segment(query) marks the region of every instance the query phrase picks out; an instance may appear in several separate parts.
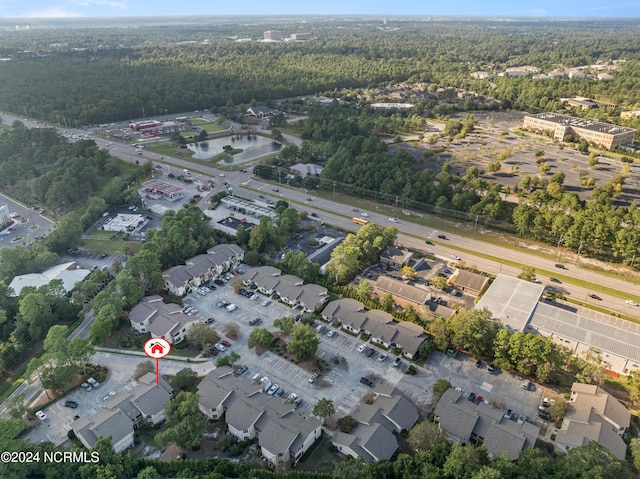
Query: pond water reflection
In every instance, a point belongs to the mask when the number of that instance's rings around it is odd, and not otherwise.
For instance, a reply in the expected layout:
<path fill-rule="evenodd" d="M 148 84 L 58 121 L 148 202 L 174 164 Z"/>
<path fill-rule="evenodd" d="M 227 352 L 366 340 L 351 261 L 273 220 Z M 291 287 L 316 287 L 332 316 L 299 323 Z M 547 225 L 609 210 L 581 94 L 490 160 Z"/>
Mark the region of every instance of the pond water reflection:
<path fill-rule="evenodd" d="M 244 151 L 232 156 L 227 160 L 217 162 L 222 165 L 236 165 L 248 162 L 267 155 L 278 152 L 282 148 L 282 144 L 275 142 L 271 139 L 261 136 L 253 136 L 249 139 L 246 135 L 232 139 L 232 137 L 227 137 L 209 140 L 203 142 L 187 145 L 188 149 L 194 152 L 193 157 L 199 159 L 208 159 L 218 155 L 224 152 L 224 147 L 228 146 L 234 149 L 240 149 Z"/>

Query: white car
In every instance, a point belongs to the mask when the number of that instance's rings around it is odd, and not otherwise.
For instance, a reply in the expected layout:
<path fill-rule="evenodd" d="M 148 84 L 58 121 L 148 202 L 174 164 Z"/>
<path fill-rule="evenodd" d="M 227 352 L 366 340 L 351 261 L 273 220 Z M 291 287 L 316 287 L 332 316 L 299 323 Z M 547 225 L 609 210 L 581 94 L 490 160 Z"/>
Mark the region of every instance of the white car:
<path fill-rule="evenodd" d="M 274 395 L 279 388 L 279 385 L 276 383 L 275 383 L 268 389 L 267 393 L 270 395 Z"/>
<path fill-rule="evenodd" d="M 388 219 L 390 222 L 397 223 L 400 221 L 396 218 L 390 218 Z"/>
<path fill-rule="evenodd" d="M 47 418 L 46 414 L 42 411 L 38 411 L 34 414 L 42 421 L 46 421 L 47 419 Z"/>
<path fill-rule="evenodd" d="M 257 294 L 253 294 L 250 298 L 250 300 L 254 301 L 258 299 L 258 295 Z"/>
<path fill-rule="evenodd" d="M 451 255 L 451 258 L 457 261 L 459 261 L 462 259 L 459 256 L 455 255 Z"/>
<path fill-rule="evenodd" d="M 330 338 L 334 336 L 335 335 L 335 331 L 334 330 L 330 330 L 327 334 L 327 337 Z"/>
<path fill-rule="evenodd" d="M 639 304 L 634 301 L 629 299 L 625 301 L 627 302 L 626 303 L 632 306 L 639 306 L 637 305 Z"/>
<path fill-rule="evenodd" d="M 367 345 L 368 344 L 365 343 L 361 344 L 358 348 L 358 352 L 363 352 L 367 349 Z"/>
<path fill-rule="evenodd" d="M 220 177 L 224 177 L 226 175 L 224 173 L 220 173 L 219 175 Z"/>
<path fill-rule="evenodd" d="M 216 343 L 214 347 L 218 350 L 218 351 L 223 352 L 226 350 L 225 346 L 219 343 Z"/>
<path fill-rule="evenodd" d="M 19 214 L 14 212 L 10 214 L 10 218 L 16 218 L 20 215 Z"/>
<path fill-rule="evenodd" d="M 361 215 L 363 217 L 367 217 L 369 216 L 368 213 L 364 212 L 362 212 Z"/>

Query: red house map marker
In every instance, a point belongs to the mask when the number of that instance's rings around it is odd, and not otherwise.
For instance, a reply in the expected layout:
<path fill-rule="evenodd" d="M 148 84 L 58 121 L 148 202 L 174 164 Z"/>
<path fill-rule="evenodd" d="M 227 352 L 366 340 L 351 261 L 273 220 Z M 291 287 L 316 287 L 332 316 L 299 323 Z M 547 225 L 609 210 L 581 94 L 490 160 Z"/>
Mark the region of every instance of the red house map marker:
<path fill-rule="evenodd" d="M 143 349 L 146 355 L 151 358 L 155 359 L 156 367 L 156 384 L 158 384 L 159 378 L 159 367 L 158 363 L 160 359 L 166 356 L 170 353 L 171 349 L 171 345 L 166 339 L 162 338 L 152 338 L 144 343 Z"/>

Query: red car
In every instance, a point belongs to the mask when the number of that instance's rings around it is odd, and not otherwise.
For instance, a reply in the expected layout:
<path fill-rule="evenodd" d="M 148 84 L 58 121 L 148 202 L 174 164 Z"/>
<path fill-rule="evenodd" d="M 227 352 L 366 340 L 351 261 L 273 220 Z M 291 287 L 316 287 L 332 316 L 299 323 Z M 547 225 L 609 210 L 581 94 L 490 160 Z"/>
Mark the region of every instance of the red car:
<path fill-rule="evenodd" d="M 225 340 L 221 340 L 220 343 L 226 347 L 230 347 L 231 345 L 231 343 L 229 341 Z"/>
<path fill-rule="evenodd" d="M 218 355 L 218 351 L 214 348 L 210 348 L 209 351 L 212 356 L 216 356 Z"/>
<path fill-rule="evenodd" d="M 311 202 L 312 200 L 313 199 L 309 197 L 307 198 L 306 199 L 307 202 Z"/>

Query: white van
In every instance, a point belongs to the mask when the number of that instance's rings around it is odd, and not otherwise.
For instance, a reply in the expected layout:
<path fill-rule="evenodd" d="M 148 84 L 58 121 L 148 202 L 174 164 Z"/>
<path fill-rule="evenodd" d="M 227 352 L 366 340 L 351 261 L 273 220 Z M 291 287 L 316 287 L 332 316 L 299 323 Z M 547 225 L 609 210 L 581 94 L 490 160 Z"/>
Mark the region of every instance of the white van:
<path fill-rule="evenodd" d="M 234 304 L 229 304 L 226 308 L 227 312 L 232 312 L 237 309 L 237 306 Z"/>
<path fill-rule="evenodd" d="M 526 379 L 522 382 L 522 388 L 526 390 L 529 390 L 531 384 L 530 380 Z"/>

